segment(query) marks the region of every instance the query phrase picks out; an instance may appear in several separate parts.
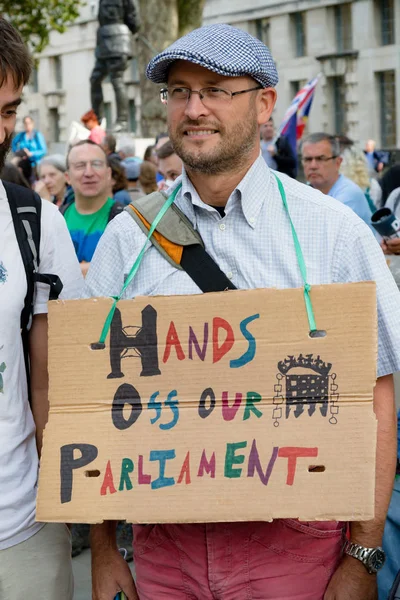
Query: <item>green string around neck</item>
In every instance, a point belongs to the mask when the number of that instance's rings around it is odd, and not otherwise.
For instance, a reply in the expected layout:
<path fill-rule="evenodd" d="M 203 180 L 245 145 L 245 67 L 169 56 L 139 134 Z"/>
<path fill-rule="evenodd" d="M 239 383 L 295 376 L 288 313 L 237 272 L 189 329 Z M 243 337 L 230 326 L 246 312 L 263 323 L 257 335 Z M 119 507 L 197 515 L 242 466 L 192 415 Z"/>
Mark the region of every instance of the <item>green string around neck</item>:
<path fill-rule="evenodd" d="M 274 172 L 275 179 L 276 179 L 283 204 L 289 219 L 297 259 L 302 279 L 304 284 L 303 289 L 306 309 L 310 332 L 316 331 L 317 329 L 310 293 L 311 287 L 307 282 L 307 270 L 299 240 L 293 223 L 291 218 L 284 188 L 282 182 Z"/>
<path fill-rule="evenodd" d="M 177 194 L 182 186 L 181 183 L 166 200 L 152 223 L 148 233 L 147 238 L 129 273 L 119 295 L 117 296 L 113 296 L 114 301 L 104 324 L 99 341 L 100 344 L 104 344 L 108 334 L 115 311 L 117 304 L 122 297 L 125 291 L 135 276 L 142 261 L 148 243 L 159 223 L 175 200 Z"/>
<path fill-rule="evenodd" d="M 183 184 L 180 184 L 166 200 L 152 223 L 145 242 L 130 271 L 119 295 L 112 297 L 114 301 L 104 324 L 100 338 L 99 343 L 104 345 L 112 322 L 117 304 L 122 297 L 125 291 L 135 276 L 141 263 L 148 244 L 159 223 L 174 202 L 177 195 Z M 306 266 L 298 237 L 290 215 L 284 188 L 280 180 L 274 172 L 284 207 L 289 219 L 297 260 L 304 285 L 303 290 L 307 316 L 309 325 L 309 331 L 312 332 L 317 330 L 310 293 L 311 287 L 307 282 L 307 275 Z"/>

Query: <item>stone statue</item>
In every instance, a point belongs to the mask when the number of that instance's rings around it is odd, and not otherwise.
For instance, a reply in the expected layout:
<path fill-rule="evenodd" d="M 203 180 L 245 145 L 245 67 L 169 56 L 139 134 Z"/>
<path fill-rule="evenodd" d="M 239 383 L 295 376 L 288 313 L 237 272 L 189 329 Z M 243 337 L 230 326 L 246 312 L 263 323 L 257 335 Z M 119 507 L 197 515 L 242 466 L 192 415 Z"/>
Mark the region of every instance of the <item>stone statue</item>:
<path fill-rule="evenodd" d="M 104 107 L 103 103 L 102 80 L 109 74 L 114 89 L 117 109 L 117 118 L 113 130 L 117 132 L 127 130 L 128 112 L 128 100 L 123 79 L 124 72 L 127 68 L 128 60 L 131 56 L 131 34 L 135 34 L 140 26 L 140 19 L 138 6 L 135 0 L 100 0 L 99 5 L 98 20 L 100 25 L 97 31 L 96 62 L 90 79 L 91 87 L 91 105 L 100 121 L 103 116 Z"/>

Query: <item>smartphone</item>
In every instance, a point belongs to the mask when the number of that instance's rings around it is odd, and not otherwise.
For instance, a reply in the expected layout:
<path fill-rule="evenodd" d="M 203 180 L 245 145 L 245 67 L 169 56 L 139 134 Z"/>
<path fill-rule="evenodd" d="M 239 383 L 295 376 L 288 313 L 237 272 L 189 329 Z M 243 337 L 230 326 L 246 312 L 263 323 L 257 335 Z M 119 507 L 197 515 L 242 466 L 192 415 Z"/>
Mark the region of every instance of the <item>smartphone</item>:
<path fill-rule="evenodd" d="M 115 596 L 114 600 L 127 600 L 126 595 L 122 591 L 120 592 Z"/>

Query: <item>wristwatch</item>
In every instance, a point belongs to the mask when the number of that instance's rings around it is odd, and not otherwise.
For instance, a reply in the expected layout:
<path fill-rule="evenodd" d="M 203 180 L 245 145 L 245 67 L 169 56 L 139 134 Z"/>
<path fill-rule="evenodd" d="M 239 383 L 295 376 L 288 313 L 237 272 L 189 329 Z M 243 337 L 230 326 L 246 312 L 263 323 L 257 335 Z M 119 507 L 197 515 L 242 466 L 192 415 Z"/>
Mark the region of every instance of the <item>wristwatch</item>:
<path fill-rule="evenodd" d="M 385 553 L 381 547 L 371 548 L 365 547 L 353 542 L 346 541 L 344 547 L 344 552 L 350 556 L 362 562 L 370 574 L 375 574 L 383 567 L 385 560 Z"/>

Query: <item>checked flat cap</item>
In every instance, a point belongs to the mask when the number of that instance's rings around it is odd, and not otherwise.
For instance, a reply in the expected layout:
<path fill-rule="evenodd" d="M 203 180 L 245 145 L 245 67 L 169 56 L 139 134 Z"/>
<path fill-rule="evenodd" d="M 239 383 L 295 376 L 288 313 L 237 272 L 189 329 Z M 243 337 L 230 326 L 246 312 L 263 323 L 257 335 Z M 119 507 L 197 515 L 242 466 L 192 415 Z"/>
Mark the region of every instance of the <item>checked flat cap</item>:
<path fill-rule="evenodd" d="M 155 83 L 166 83 L 169 69 L 173 62 L 177 60 L 183 60 L 191 62 L 223 76 L 236 77 L 248 75 L 254 78 L 262 87 L 275 87 L 278 81 L 278 74 L 270 51 L 261 41 L 244 31 L 225 24 L 214 24 L 202 27 L 191 32 L 178 40 L 151 60 L 146 71 L 147 77 Z"/>

